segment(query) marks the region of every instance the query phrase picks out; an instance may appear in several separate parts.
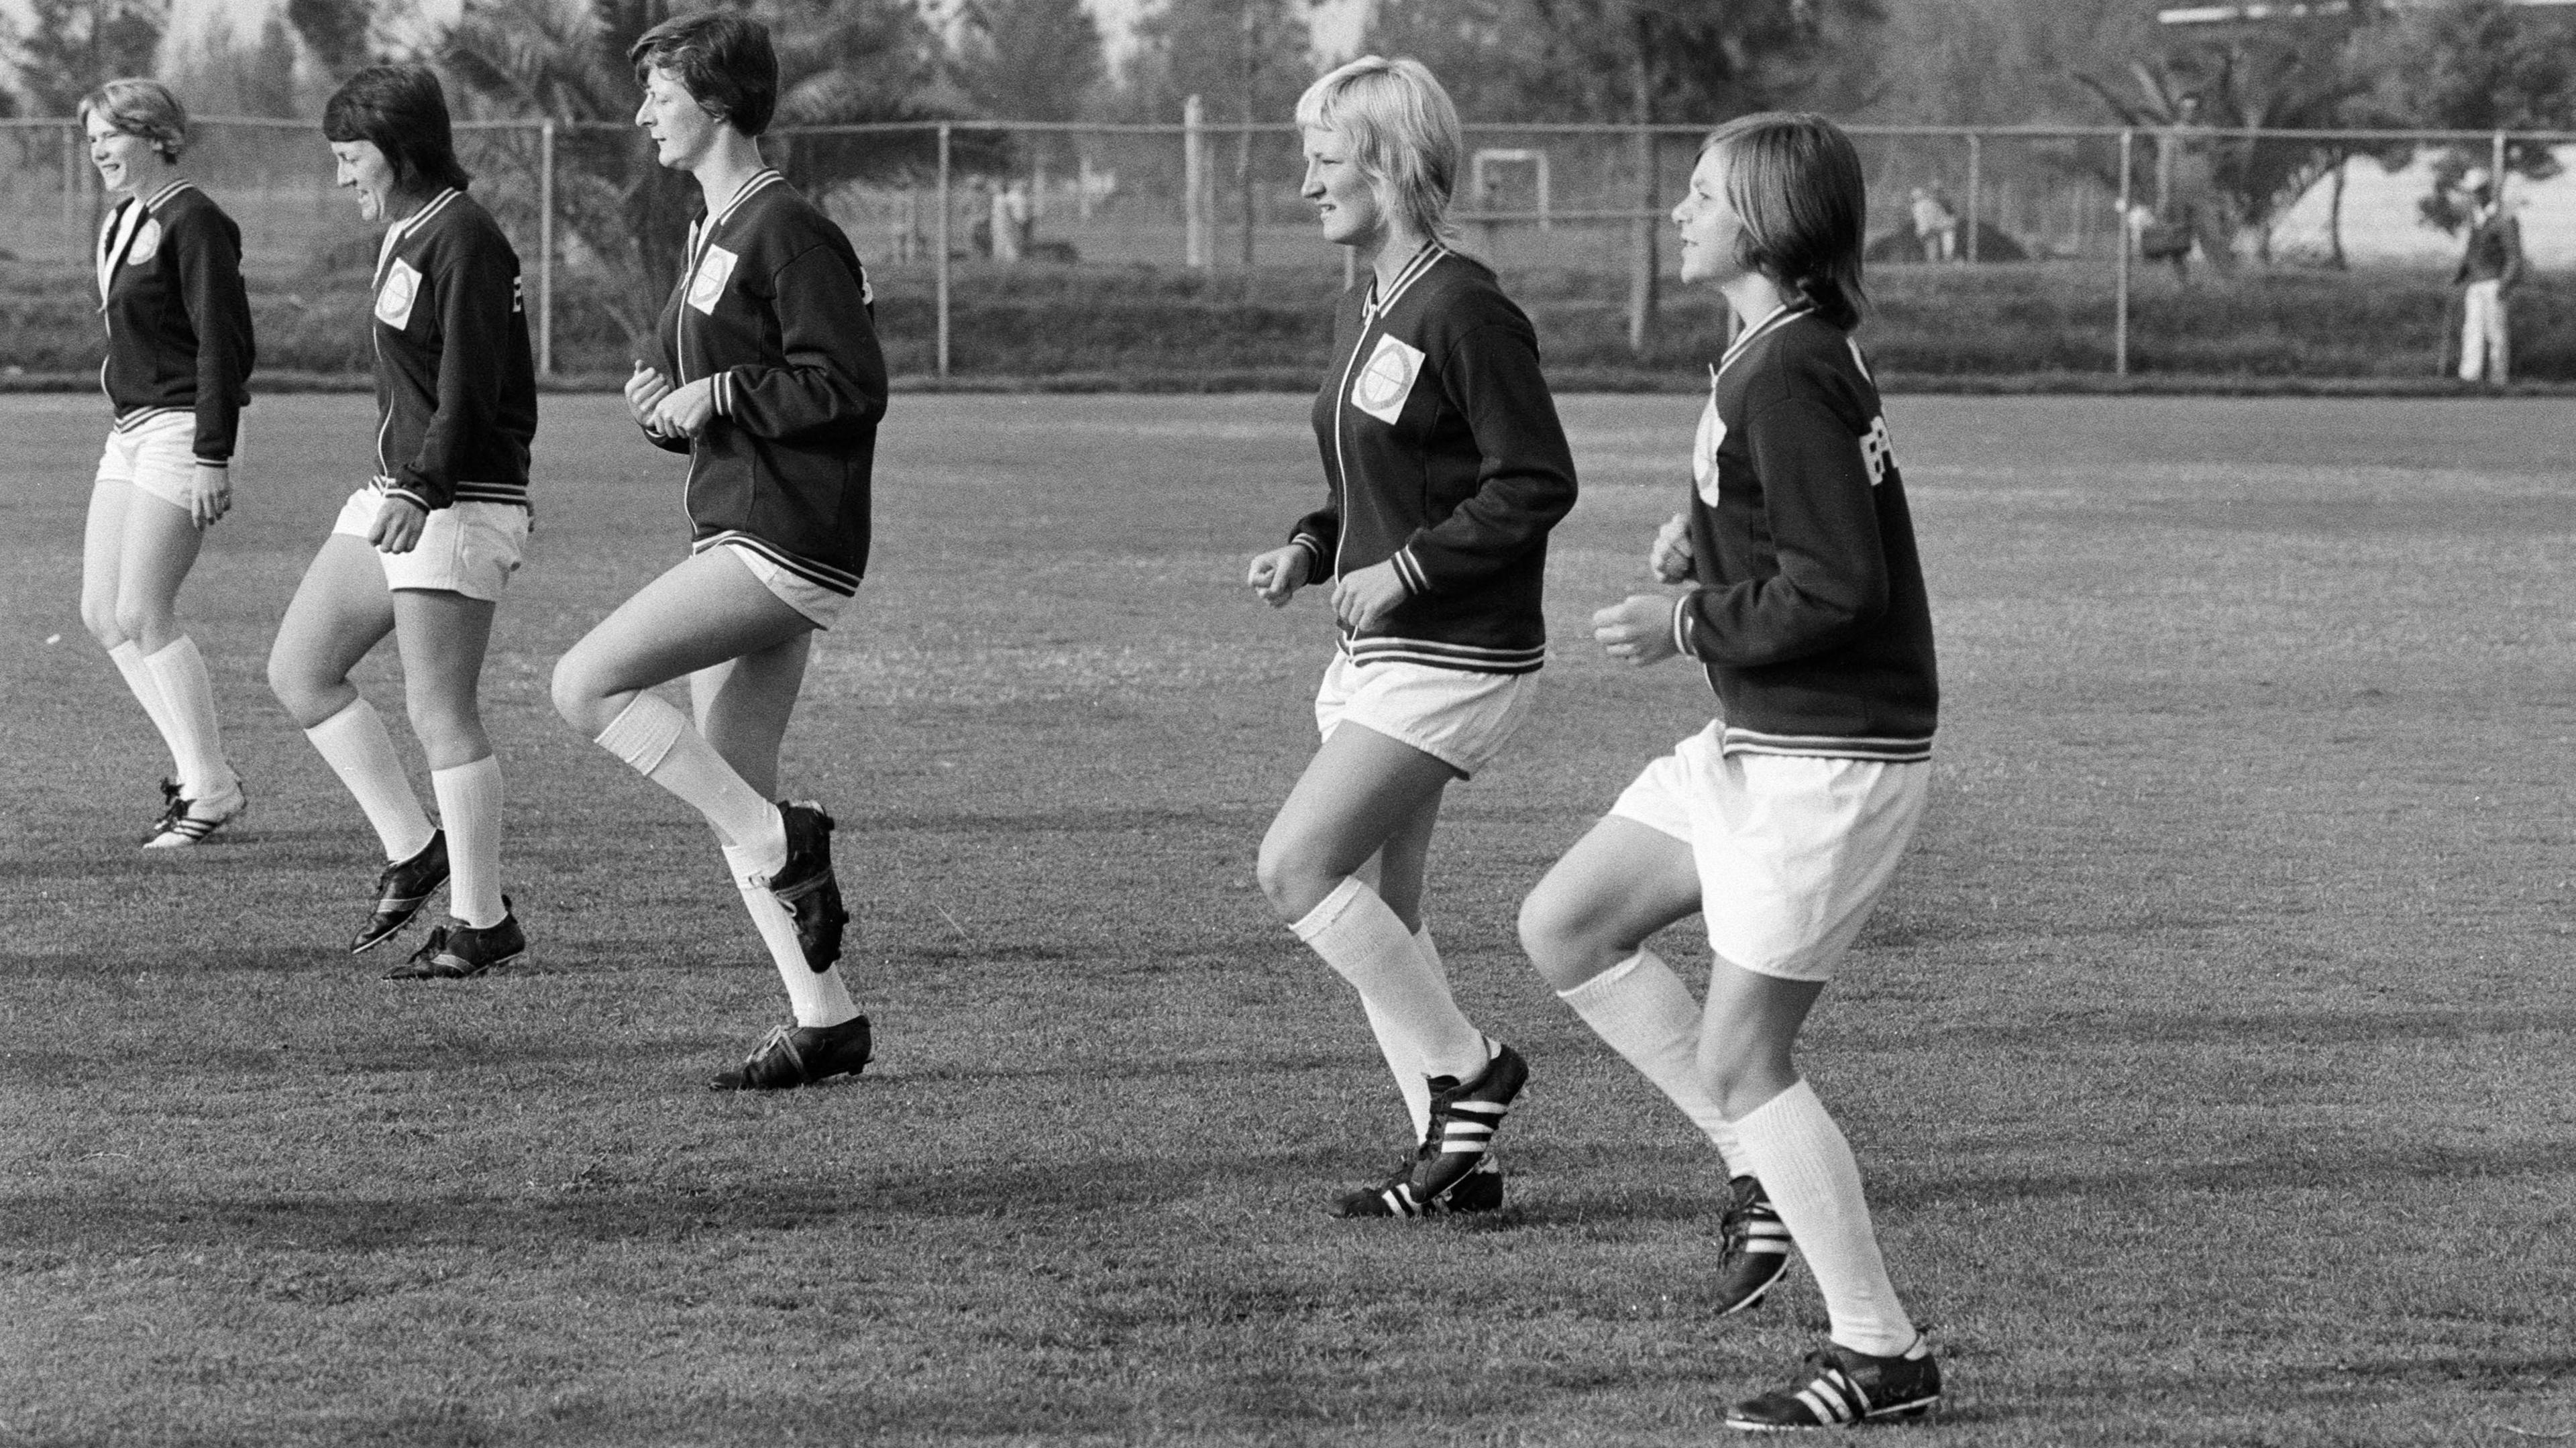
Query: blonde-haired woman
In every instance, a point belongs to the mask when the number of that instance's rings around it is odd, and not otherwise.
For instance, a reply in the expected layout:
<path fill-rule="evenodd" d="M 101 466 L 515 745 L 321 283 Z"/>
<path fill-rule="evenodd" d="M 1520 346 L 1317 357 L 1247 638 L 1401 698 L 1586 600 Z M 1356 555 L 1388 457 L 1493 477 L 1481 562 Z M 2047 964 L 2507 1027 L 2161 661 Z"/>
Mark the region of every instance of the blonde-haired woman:
<path fill-rule="evenodd" d="M 1573 462 L 1541 370 L 1532 326 L 1487 268 L 1444 245 L 1445 213 L 1465 149 L 1454 108 L 1435 78 L 1419 62 L 1366 57 L 1332 71 L 1306 92 L 1296 109 L 1307 161 L 1302 194 L 1316 206 L 1325 240 L 1353 248 L 1368 276 L 1341 299 L 1333 362 L 1312 412 L 1329 496 L 1281 545 L 1252 560 L 1247 581 L 1273 607 L 1328 576 L 1340 641 L 1314 702 L 1323 742 L 1262 841 L 1257 872 L 1267 898 L 1300 938 L 1356 989 L 1407 1107 L 1414 1132 L 1412 1157 L 1387 1181 L 1334 1199 L 1337 1217 L 1404 1217 L 1499 1208 L 1503 1187 L 1488 1146 L 1528 1075 L 1523 1060 L 1461 1014 L 1421 914 L 1425 864 L 1444 789 L 1490 763 L 1526 715 L 1546 644 L 1542 597 L 1547 533 L 1575 502 Z"/>
<path fill-rule="evenodd" d="M 190 846 L 242 814 L 247 798 L 224 752 L 204 660 L 177 617 L 176 601 L 210 527 L 230 510 L 230 463 L 254 357 L 252 325 L 241 271 L 240 227 L 180 169 L 190 125 L 180 101 L 157 80 L 128 78 L 109 81 L 82 99 L 78 110 L 94 165 L 116 202 L 102 227 L 94 260 L 108 347 L 101 378 L 115 421 L 97 469 L 85 532 L 81 614 L 172 751 L 177 776 L 163 784 L 164 812 L 143 838 L 147 849 Z"/>

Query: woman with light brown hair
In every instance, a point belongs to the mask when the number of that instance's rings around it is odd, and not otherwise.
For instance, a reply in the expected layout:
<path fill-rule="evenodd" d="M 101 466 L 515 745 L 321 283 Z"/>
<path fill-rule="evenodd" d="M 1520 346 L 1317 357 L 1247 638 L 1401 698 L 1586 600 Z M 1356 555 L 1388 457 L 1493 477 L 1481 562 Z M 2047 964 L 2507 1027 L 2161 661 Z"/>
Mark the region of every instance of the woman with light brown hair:
<path fill-rule="evenodd" d="M 79 113 L 92 161 L 115 202 L 101 228 L 94 264 L 109 352 L 100 373 L 115 419 L 95 476 L 85 532 L 81 614 L 170 748 L 177 775 L 163 784 L 164 812 L 143 839 L 147 849 L 191 846 L 241 815 L 247 798 L 223 750 L 206 666 L 177 614 L 177 598 L 210 529 L 231 508 L 231 470 L 255 350 L 237 224 L 187 176 L 179 161 L 189 140 L 189 119 L 175 95 L 154 79 L 111 80 L 81 100 Z"/>

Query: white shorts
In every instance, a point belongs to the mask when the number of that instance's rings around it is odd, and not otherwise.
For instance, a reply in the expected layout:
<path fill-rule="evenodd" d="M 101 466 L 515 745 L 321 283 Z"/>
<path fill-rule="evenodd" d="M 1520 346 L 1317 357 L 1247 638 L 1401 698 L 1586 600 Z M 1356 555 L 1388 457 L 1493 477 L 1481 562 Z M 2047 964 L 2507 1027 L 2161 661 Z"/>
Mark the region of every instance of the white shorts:
<path fill-rule="evenodd" d="M 196 461 L 193 449 L 197 420 L 191 410 L 165 411 L 109 434 L 95 475 L 96 483 L 123 483 L 183 510 L 192 510 Z"/>
<path fill-rule="evenodd" d="M 753 576 L 778 598 L 814 623 L 818 630 L 829 630 L 850 598 L 788 570 L 749 546 L 736 542 L 722 545 L 746 567 Z"/>
<path fill-rule="evenodd" d="M 529 509 L 513 504 L 467 501 L 429 512 L 416 546 L 405 554 L 378 553 L 389 590 L 445 591 L 484 601 L 499 601 L 512 574 L 521 566 L 530 522 Z M 366 539 L 372 534 L 385 494 L 371 483 L 351 494 L 336 520 L 332 532 Z"/>
<path fill-rule="evenodd" d="M 1492 761 L 1526 718 L 1535 699 L 1536 673 L 1502 674 L 1454 670 L 1403 662 L 1354 663 L 1348 654 L 1337 652 L 1318 689 L 1314 705 L 1319 734 L 1328 739 L 1341 722 L 1358 724 L 1439 759 L 1467 778 Z"/>
<path fill-rule="evenodd" d="M 1889 882 L 1926 806 L 1930 764 L 1721 751 L 1722 724 L 1714 724 L 1650 765 L 1621 795 L 1610 813 L 1672 836 L 1691 847 L 1700 880 L 1703 910 L 1712 949 L 1723 961 L 1769 976 L 1814 981 L 1828 980 Z"/>

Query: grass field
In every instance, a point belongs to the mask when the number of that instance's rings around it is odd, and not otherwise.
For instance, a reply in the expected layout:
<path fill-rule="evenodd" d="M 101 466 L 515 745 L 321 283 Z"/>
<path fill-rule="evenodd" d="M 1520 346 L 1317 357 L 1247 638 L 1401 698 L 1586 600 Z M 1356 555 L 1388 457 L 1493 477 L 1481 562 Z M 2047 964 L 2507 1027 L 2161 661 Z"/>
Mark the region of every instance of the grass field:
<path fill-rule="evenodd" d="M 1553 552 L 1554 663 L 1538 713 L 1502 766 L 1456 792 L 1434 864 L 1432 917 L 1470 1012 L 1529 1054 L 1536 1084 L 1506 1133 L 1513 1206 L 1476 1224 L 1335 1224 L 1320 1202 L 1392 1160 L 1404 1126 L 1354 1002 L 1270 917 L 1249 877 L 1260 831 L 1312 746 L 1308 695 L 1330 645 L 1322 608 L 1260 609 L 1239 573 L 1320 490 L 1300 397 L 898 397 L 880 453 L 877 560 L 849 621 L 818 646 L 786 777 L 835 809 L 881 1061 L 860 1082 L 754 1100 L 699 1089 L 784 1011 L 702 826 L 552 716 L 550 661 L 681 544 L 675 476 L 604 397 L 547 399 L 532 558 L 501 617 L 486 705 L 513 795 L 508 863 L 536 962 L 499 980 L 396 988 L 339 952 L 373 877 L 372 836 L 260 684 L 268 632 L 368 446 L 363 398 L 271 396 L 252 411 L 240 494 L 187 595 L 255 811 L 217 844 L 148 858 L 131 847 L 166 759 L 74 613 L 81 508 L 102 425 L 94 398 L 0 397 L 0 912 L 0 1444 L 1686 1444 L 1716 1439 L 1727 1403 L 1784 1375 L 1824 1322 L 1806 1275 L 1745 1319 L 1703 1316 L 1719 1171 L 1679 1117 L 1542 989 L 1509 936 L 1515 902 L 1645 761 L 1706 719 L 1705 691 L 1687 669 L 1614 670 L 1584 644 L 1587 611 L 1639 586 L 1643 542 L 1672 504 L 1697 404 L 1672 397 L 1569 399 L 1585 494 Z M 2576 1436 L 2576 1044 L 2567 564 L 2576 413 L 2554 403 L 1897 398 L 1891 409 L 1934 591 L 1948 693 L 1932 818 L 1895 891 L 1811 1028 L 1805 1064 L 1860 1151 L 1898 1284 L 1936 1331 L 1953 1391 L 1944 1423 L 1895 1435 L 1928 1444 L 2517 1444 Z M 396 716 L 389 666 L 362 682 Z"/>

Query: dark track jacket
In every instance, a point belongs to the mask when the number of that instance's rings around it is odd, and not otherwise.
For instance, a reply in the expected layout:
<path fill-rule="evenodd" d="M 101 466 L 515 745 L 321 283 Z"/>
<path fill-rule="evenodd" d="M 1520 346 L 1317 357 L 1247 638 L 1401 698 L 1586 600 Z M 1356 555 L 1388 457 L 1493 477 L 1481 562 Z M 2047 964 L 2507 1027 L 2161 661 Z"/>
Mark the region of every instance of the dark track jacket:
<path fill-rule="evenodd" d="M 450 188 L 386 232 L 376 273 L 372 324 L 380 415 L 378 470 L 386 492 L 433 511 L 464 500 L 528 506 L 529 448 L 537 425 L 534 369 L 518 257 L 491 214 L 461 191 Z"/>
<path fill-rule="evenodd" d="M 1296 523 L 1291 540 L 1311 551 L 1309 579 L 1344 575 L 1391 559 L 1410 596 L 1384 619 L 1341 645 L 1360 664 L 1394 660 L 1472 672 L 1527 673 L 1542 667 L 1547 642 L 1542 600 L 1548 531 L 1575 505 L 1577 486 L 1571 455 L 1540 368 L 1533 328 L 1487 267 L 1434 243 L 1415 257 L 1381 298 L 1374 279 L 1345 293 L 1336 317 L 1335 360 L 1312 412 L 1328 488 L 1327 504 Z"/>
<path fill-rule="evenodd" d="M 174 180 L 146 199 L 124 199 L 106 216 L 95 256 L 108 347 L 100 375 L 120 432 L 168 412 L 195 412 L 194 456 L 202 463 L 225 465 L 236 447 L 239 411 L 249 403 L 247 379 L 255 363 L 254 333 L 242 275 L 239 226 L 191 181 Z"/>
<path fill-rule="evenodd" d="M 1800 305 L 1777 311 L 1743 334 L 1716 369 L 1693 453 L 1694 484 L 1688 512 L 1697 586 L 1676 602 L 1672 625 L 1677 648 L 1703 662 L 1722 709 L 1724 751 L 1906 761 L 1929 758 L 1939 693 L 1930 613 L 1903 487 L 1873 380 L 1850 336 Z"/>
<path fill-rule="evenodd" d="M 692 225 L 685 270 L 660 316 L 656 338 L 674 386 L 713 377 L 715 416 L 695 439 L 650 435 L 656 445 L 692 456 L 685 503 L 693 528 L 692 552 L 730 543 L 748 546 L 793 573 L 844 596 L 856 592 L 871 543 L 871 482 L 876 431 L 887 402 L 887 374 L 873 324 L 872 296 L 864 269 L 842 229 L 772 170 L 762 170 L 718 211 Z"/>

